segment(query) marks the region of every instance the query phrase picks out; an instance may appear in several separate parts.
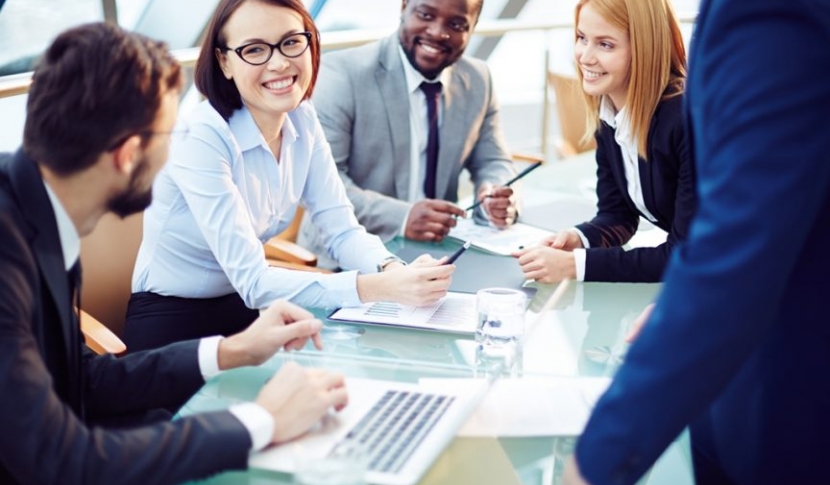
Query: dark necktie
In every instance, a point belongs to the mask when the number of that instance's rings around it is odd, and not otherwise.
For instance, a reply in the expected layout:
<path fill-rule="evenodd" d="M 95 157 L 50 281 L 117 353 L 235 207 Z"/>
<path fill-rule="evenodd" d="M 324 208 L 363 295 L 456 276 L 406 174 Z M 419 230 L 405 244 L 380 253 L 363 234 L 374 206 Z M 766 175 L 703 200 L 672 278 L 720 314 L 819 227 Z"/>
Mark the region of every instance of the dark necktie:
<path fill-rule="evenodd" d="M 440 98 L 441 88 L 441 82 L 433 83 L 421 82 L 420 89 L 425 93 L 427 106 L 428 134 L 426 152 L 426 172 L 424 182 L 424 191 L 426 198 L 436 198 L 436 179 L 439 145 L 438 118 L 438 103 Z"/>

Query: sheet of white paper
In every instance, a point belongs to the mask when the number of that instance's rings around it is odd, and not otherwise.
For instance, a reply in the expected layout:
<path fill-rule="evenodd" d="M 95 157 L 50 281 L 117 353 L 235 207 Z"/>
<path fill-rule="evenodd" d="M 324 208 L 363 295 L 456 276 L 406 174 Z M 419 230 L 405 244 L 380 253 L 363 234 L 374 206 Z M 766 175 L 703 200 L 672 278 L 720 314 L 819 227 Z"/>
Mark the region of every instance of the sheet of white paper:
<path fill-rule="evenodd" d="M 475 294 L 449 292 L 445 297 L 433 305 L 420 307 L 408 306 L 390 302 L 382 302 L 370 303 L 350 308 L 342 308 L 333 313 L 329 318 L 333 320 L 338 320 L 412 327 L 471 334 L 475 332 L 476 322 L 476 298 Z"/>
<path fill-rule="evenodd" d="M 495 382 L 483 401 L 458 432 L 457 436 L 470 437 L 493 437 L 578 436 L 584 429 L 594 405 L 610 384 L 611 379 L 606 377 L 526 377 L 519 379 L 500 379 Z M 446 379 L 447 385 L 452 386 L 453 379 Z"/>
<path fill-rule="evenodd" d="M 483 250 L 502 255 L 508 255 L 514 251 L 518 250 L 520 246 L 527 247 L 534 245 L 544 238 L 554 233 L 521 223 L 517 223 L 507 228 L 503 229 L 488 226 L 478 225 L 471 219 L 459 219 L 456 226 L 449 233 L 450 237 L 464 241 L 469 241 L 475 246 Z"/>

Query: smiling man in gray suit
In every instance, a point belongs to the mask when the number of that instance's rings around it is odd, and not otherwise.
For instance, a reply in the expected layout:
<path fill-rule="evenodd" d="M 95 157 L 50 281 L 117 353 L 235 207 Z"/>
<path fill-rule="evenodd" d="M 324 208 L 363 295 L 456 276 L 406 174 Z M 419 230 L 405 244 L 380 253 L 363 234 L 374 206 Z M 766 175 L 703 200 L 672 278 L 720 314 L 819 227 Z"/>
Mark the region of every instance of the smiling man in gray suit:
<path fill-rule="evenodd" d="M 401 24 L 396 34 L 371 44 L 324 55 L 319 79 L 313 99 L 340 173 L 359 221 L 368 231 L 388 240 L 399 234 L 413 240 L 440 241 L 455 224 L 455 216 L 464 216 L 464 211 L 457 206 L 459 175 L 464 167 L 470 172 L 478 198 L 486 197 L 483 216 L 496 226 L 503 227 L 513 223 L 516 217 L 515 198 L 511 189 L 500 186 L 515 174 L 499 124 L 499 113 L 489 70 L 483 61 L 462 56 L 481 11 L 483 0 L 403 0 Z M 323 257 L 325 253 L 310 221 L 304 220 L 299 242 Z"/>

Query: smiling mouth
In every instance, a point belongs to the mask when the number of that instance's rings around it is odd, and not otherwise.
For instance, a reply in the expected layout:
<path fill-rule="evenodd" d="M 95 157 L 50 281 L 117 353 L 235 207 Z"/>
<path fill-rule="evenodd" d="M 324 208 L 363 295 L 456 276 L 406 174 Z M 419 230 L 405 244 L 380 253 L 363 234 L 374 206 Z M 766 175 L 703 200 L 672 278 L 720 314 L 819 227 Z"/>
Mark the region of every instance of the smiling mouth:
<path fill-rule="evenodd" d="M 448 52 L 447 48 L 430 43 L 425 42 L 420 39 L 416 39 L 416 45 L 420 47 L 423 51 L 427 53 L 427 54 L 436 55 L 442 54 Z"/>
<path fill-rule="evenodd" d="M 270 90 L 282 90 L 287 88 L 293 85 L 296 81 L 296 75 L 291 77 L 287 78 L 276 81 L 268 82 L 263 84 L 264 87 Z"/>
<path fill-rule="evenodd" d="M 588 80 L 594 80 L 598 79 L 608 73 L 603 72 L 597 72 L 591 71 L 584 69 L 582 69 L 583 77 Z"/>

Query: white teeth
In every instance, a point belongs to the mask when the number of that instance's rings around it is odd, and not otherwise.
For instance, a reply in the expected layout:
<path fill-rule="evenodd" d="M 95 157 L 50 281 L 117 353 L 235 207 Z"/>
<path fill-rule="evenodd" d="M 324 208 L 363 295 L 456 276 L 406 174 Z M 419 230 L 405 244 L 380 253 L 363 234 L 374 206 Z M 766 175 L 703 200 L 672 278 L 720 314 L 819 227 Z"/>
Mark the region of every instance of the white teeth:
<path fill-rule="evenodd" d="M 265 86 L 266 88 L 274 90 L 278 90 L 286 88 L 294 83 L 294 78 L 292 77 L 290 78 L 284 79 L 280 81 L 266 83 Z"/>
<path fill-rule="evenodd" d="M 599 73 L 585 70 L 583 68 L 583 76 L 588 79 L 592 79 L 590 80 L 596 79 L 604 75 L 603 73 Z"/>
<path fill-rule="evenodd" d="M 418 44 L 427 52 L 433 54 L 439 53 L 441 51 L 440 50 L 434 47 L 421 43 L 422 44 Z"/>

